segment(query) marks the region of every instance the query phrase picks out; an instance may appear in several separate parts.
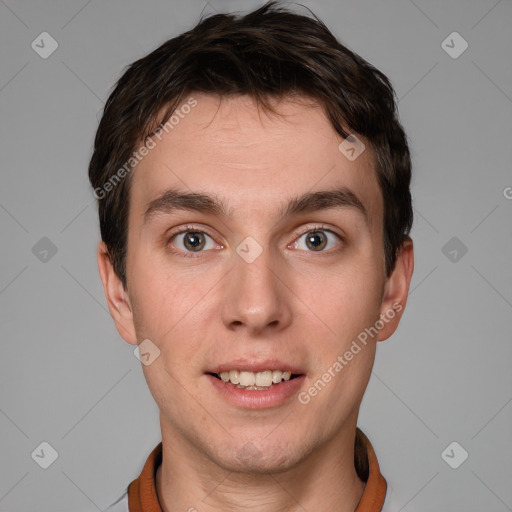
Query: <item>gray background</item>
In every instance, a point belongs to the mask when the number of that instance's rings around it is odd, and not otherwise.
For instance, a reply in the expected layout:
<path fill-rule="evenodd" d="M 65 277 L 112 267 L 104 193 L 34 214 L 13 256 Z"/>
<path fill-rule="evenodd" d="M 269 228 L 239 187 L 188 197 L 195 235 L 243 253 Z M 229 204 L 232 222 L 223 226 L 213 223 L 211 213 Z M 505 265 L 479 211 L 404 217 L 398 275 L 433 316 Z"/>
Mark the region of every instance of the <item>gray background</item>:
<path fill-rule="evenodd" d="M 361 1 L 303 0 L 344 43 L 386 73 L 396 87 L 401 118 L 411 141 L 414 170 L 416 268 L 406 314 L 396 335 L 379 346 L 374 372 L 361 410 L 360 425 L 372 441 L 398 511 L 512 511 L 512 342 L 512 244 L 511 229 L 512 191 L 512 3 L 504 0 L 459 1 L 393 0 L 382 2 Z M 96 206 L 85 174 L 102 105 L 125 66 L 197 22 L 201 12 L 251 9 L 262 3 L 251 1 L 58 1 L 4 1 L 0 2 L 1 75 L 0 86 L 2 188 L 0 192 L 1 261 L 0 300 L 2 336 L 0 378 L 0 511 L 72 511 L 102 510 L 123 492 L 160 438 L 157 411 L 132 348 L 119 337 L 108 314 L 96 266 L 95 250 L 99 235 Z M 455 440 L 470 454 L 467 461 L 453 470 L 440 455 Z M 47 470 L 41 468 L 30 455 L 45 440 L 60 456 Z M 470 44 L 458 58 L 451 57 L 440 44 L 455 30 Z M 46 30 L 60 46 L 45 60 L 30 45 Z M 453 54 L 462 48 L 460 39 L 447 40 Z M 449 453 L 452 462 L 460 459 L 461 449 Z"/>

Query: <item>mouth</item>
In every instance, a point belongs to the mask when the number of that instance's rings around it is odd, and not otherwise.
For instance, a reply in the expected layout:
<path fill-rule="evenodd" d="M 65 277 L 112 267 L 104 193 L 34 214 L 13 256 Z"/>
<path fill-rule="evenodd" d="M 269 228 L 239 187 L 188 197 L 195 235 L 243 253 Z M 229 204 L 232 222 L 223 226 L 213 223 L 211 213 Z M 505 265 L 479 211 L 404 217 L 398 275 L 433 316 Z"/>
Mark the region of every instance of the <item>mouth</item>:
<path fill-rule="evenodd" d="M 205 374 L 216 393 L 223 401 L 238 409 L 250 409 L 254 410 L 273 409 L 293 403 L 292 397 L 296 395 L 304 385 L 306 378 L 306 374 L 302 368 L 277 359 L 270 359 L 257 361 L 244 358 L 235 360 L 207 369 Z"/>
<path fill-rule="evenodd" d="M 295 379 L 302 376 L 302 374 L 292 372 L 288 370 L 267 370 L 256 372 L 241 370 L 227 370 L 216 373 L 212 372 L 208 373 L 213 377 L 236 388 L 251 391 L 266 391 L 276 387 L 284 383 Z"/>

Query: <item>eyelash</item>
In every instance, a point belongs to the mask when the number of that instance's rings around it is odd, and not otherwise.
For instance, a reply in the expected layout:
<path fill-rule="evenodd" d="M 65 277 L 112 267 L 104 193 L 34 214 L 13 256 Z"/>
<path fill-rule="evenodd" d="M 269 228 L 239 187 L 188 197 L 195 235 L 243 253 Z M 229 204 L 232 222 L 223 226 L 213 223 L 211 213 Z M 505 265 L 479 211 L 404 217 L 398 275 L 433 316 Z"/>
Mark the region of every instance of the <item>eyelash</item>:
<path fill-rule="evenodd" d="M 209 236 L 213 241 L 214 237 L 212 235 L 203 229 L 198 229 L 197 227 L 190 225 L 186 225 L 181 228 L 177 231 L 171 234 L 167 242 L 167 245 L 170 245 L 172 240 L 179 235 L 184 233 L 193 232 L 197 232 L 205 234 Z M 197 253 L 191 252 L 186 252 L 179 250 L 170 249 L 172 253 L 176 254 L 185 258 L 195 258 L 199 256 L 204 250 Z"/>
<path fill-rule="evenodd" d="M 171 245 L 172 240 L 180 234 L 191 232 L 197 232 L 208 235 L 214 241 L 214 237 L 209 232 L 192 225 L 186 225 L 170 235 L 167 241 L 167 245 Z M 326 232 L 332 234 L 337 238 L 339 242 L 343 242 L 344 238 L 339 234 L 324 226 L 320 225 L 316 225 L 309 228 L 297 236 L 294 241 L 286 247 L 289 247 L 306 234 L 318 231 Z M 183 252 L 185 251 L 171 249 L 171 252 L 186 258 L 195 258 L 200 256 L 203 251 L 200 251 L 196 253 L 192 252 Z M 336 252 L 340 250 L 340 248 L 327 251 L 318 251 L 319 254 Z M 316 251 L 306 251 L 314 253 Z M 219 245 L 223 244 L 216 244 Z"/>
<path fill-rule="evenodd" d="M 319 231 L 332 234 L 336 237 L 339 243 L 344 242 L 344 238 L 339 234 L 330 229 L 325 226 L 320 225 L 316 225 L 309 228 L 296 237 L 295 241 L 291 245 L 295 244 L 296 241 L 301 238 L 306 234 Z M 336 253 L 342 249 L 339 247 L 325 251 L 324 250 L 320 251 L 305 251 L 309 253 L 328 254 Z"/>

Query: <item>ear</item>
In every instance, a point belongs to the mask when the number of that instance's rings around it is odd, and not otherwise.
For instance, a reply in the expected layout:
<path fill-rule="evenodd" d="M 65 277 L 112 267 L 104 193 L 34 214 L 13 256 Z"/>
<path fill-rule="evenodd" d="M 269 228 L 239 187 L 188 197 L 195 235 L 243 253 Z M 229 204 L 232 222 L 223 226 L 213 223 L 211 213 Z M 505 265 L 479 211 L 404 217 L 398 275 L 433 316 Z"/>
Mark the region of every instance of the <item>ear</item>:
<path fill-rule="evenodd" d="M 103 241 L 99 243 L 97 252 L 98 266 L 108 307 L 117 329 L 122 338 L 127 342 L 131 344 L 137 344 L 137 339 L 134 326 L 132 308 L 127 291 L 124 286 L 121 280 L 114 270 L 112 262 L 105 243 Z"/>
<path fill-rule="evenodd" d="M 388 278 L 386 282 L 381 307 L 380 315 L 381 323 L 385 325 L 379 330 L 378 341 L 382 341 L 388 338 L 394 333 L 397 328 L 406 305 L 409 289 L 414 267 L 414 261 L 413 242 L 408 236 L 406 240 L 402 245 L 398 253 L 395 267 L 392 273 Z"/>

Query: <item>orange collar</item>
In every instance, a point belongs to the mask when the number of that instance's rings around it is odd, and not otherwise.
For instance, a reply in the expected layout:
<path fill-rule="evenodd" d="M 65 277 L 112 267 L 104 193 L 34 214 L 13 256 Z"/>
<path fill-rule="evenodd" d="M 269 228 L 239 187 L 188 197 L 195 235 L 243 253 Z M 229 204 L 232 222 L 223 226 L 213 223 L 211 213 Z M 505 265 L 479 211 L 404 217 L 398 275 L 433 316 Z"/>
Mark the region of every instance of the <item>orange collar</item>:
<path fill-rule="evenodd" d="M 357 429 L 356 434 L 355 453 L 356 467 L 359 475 L 367 476 L 365 490 L 355 512 L 380 512 L 384 503 L 387 485 L 385 479 L 381 474 L 376 456 L 371 444 L 368 439 L 361 430 Z M 147 460 L 139 477 L 130 483 L 128 491 L 129 512 L 162 512 L 156 490 L 156 471 L 162 461 L 162 443 L 160 442 L 153 450 Z"/>

